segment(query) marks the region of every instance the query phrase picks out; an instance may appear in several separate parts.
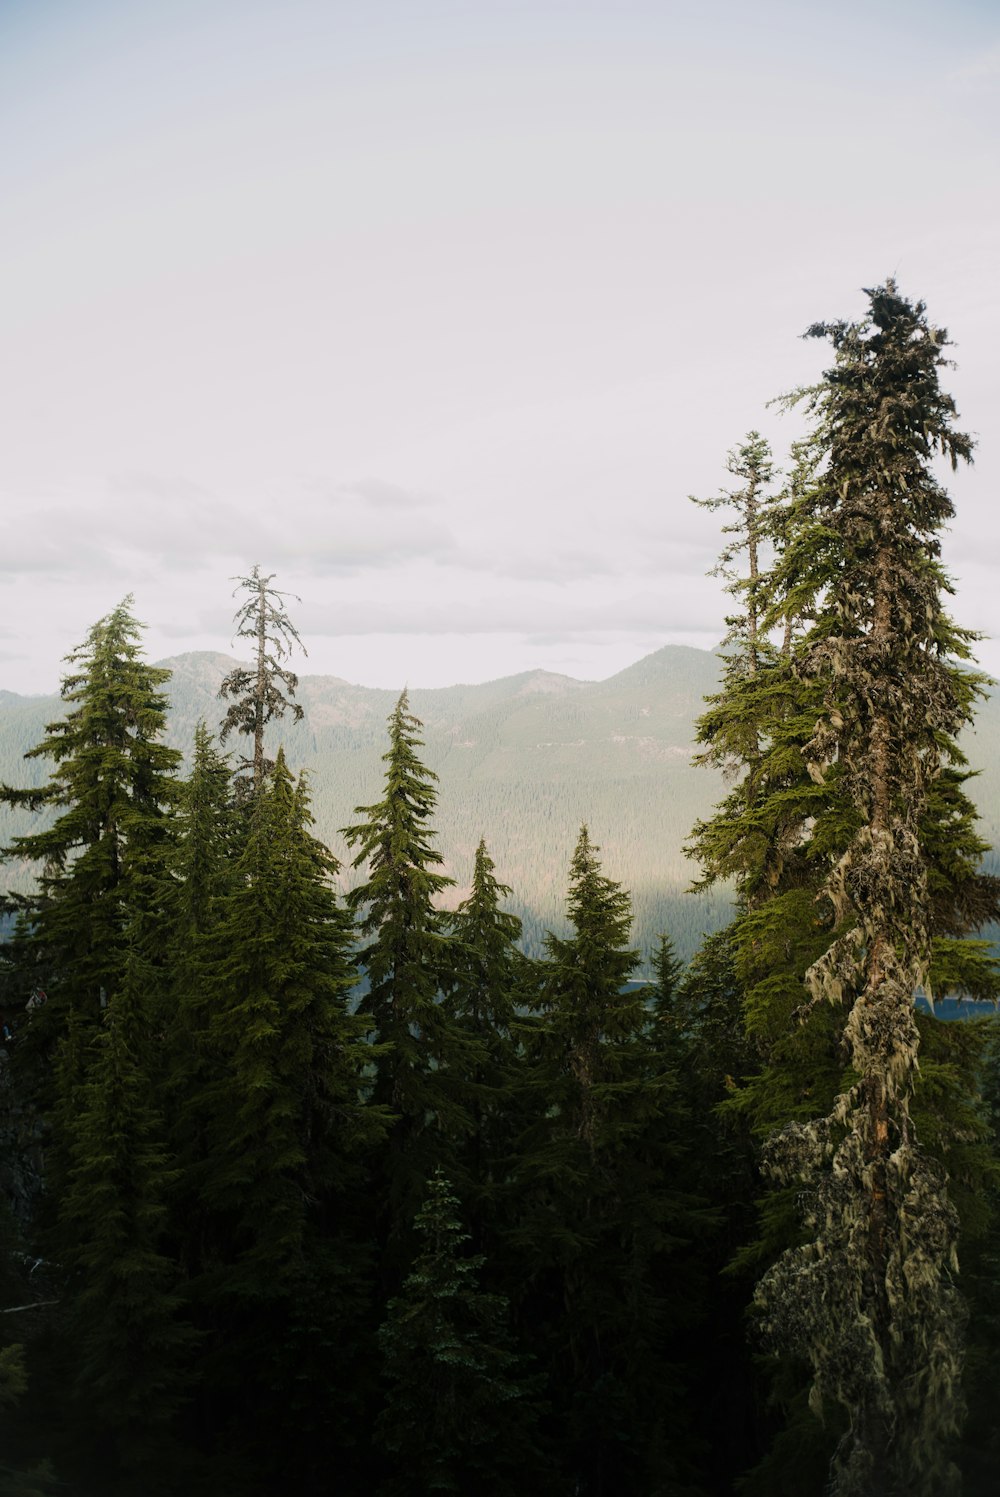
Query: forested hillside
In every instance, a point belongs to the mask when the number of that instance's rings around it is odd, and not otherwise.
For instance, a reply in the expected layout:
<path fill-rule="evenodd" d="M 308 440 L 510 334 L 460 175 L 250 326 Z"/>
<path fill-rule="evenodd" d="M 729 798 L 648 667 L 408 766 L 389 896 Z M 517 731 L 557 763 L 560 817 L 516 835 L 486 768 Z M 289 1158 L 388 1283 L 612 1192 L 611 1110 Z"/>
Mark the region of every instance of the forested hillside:
<path fill-rule="evenodd" d="M 604 682 L 586 683 L 540 672 L 479 685 L 410 692 L 413 709 L 423 721 L 427 763 L 440 777 L 439 842 L 458 899 L 470 885 L 475 847 L 484 837 L 525 924 L 526 943 L 537 955 L 545 927 L 564 927 L 562 879 L 581 823 L 587 821 L 601 845 L 610 875 L 630 883 L 636 912 L 635 942 L 649 955 L 661 930 L 670 930 L 687 958 L 705 933 L 724 924 L 729 905 L 725 895 L 685 896 L 693 872 L 681 849 L 693 823 L 718 798 L 718 779 L 691 766 L 694 721 L 715 677 L 718 662 L 707 652 L 671 645 Z M 296 694 L 306 712 L 300 724 L 285 720 L 268 732 L 269 746 L 284 743 L 289 763 L 309 773 L 318 833 L 342 858 L 345 847 L 339 830 L 351 820 L 354 806 L 371 800 L 381 780 L 385 720 L 398 693 L 357 687 L 333 678 L 304 676 Z M 165 687 L 170 704 L 166 740 L 189 756 L 197 722 L 216 728 L 223 714 L 217 688 L 233 662 L 226 656 L 201 653 L 163 661 L 172 674 Z M 0 778 L 25 783 L 43 767 L 18 762 L 59 709 L 58 698 L 7 698 L 0 719 Z M 3 836 L 28 830 L 31 818 L 8 811 L 0 815 Z"/>
<path fill-rule="evenodd" d="M 608 873 L 631 888 L 635 914 L 634 941 L 647 959 L 661 931 L 669 931 L 686 960 L 705 934 L 723 926 L 731 906 L 725 891 L 688 895 L 695 870 L 682 851 L 694 823 L 707 814 L 724 787 L 718 773 L 692 765 L 696 719 L 718 679 L 718 658 L 709 652 L 668 645 L 604 682 L 583 682 L 538 671 L 479 685 L 412 691 L 409 699 L 424 725 L 426 763 L 440 776 L 439 844 L 447 869 L 456 881 L 455 901 L 469 888 L 475 845 L 484 836 L 524 924 L 526 946 L 537 955 L 545 928 L 564 928 L 561 879 L 581 823 L 586 820 L 602 847 Z M 333 677 L 302 676 L 296 696 L 306 711 L 301 723 L 285 721 L 268 731 L 272 748 L 283 741 L 290 764 L 309 772 L 318 835 L 343 857 L 340 829 L 350 821 L 354 805 L 370 800 L 380 781 L 385 719 L 398 693 L 359 687 Z M 170 672 L 166 740 L 189 758 L 198 721 L 215 730 L 223 714 L 218 685 L 234 662 L 223 654 L 196 653 L 161 661 Z M 0 779 L 8 783 L 41 782 L 45 767 L 20 760 L 60 708 L 58 697 L 28 698 L 0 692 Z M 1000 704 L 993 695 L 980 707 L 975 728 L 962 739 L 972 766 L 982 772 L 970 787 L 987 839 L 1000 846 Z M 0 807 L 0 836 L 5 840 L 34 826 L 32 815 Z M 14 887 L 28 887 L 32 872 L 12 866 L 7 877 Z M 353 876 L 345 868 L 340 885 L 347 888 Z"/>

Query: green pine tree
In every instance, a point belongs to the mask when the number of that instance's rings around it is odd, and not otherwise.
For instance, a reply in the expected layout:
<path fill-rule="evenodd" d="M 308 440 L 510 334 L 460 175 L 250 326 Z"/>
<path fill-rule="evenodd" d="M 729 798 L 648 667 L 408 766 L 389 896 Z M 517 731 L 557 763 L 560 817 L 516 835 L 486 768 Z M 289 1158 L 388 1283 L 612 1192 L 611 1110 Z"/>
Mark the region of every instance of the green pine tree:
<path fill-rule="evenodd" d="M 389 719 L 390 749 L 382 756 L 386 767 L 384 799 L 355 809 L 365 819 L 343 830 L 349 845 L 358 849 L 352 866 L 367 869 L 367 878 L 347 895 L 348 906 L 359 918 L 359 931 L 367 941 L 358 954 L 369 984 L 359 1006 L 377 1046 L 372 1062 L 371 1099 L 394 1115 L 383 1158 L 379 1204 L 384 1239 L 406 1234 L 419 1204 L 425 1181 L 440 1163 L 449 1162 L 455 1142 L 470 1130 L 468 1077 L 479 1055 L 439 997 L 450 986 L 455 954 L 448 918 L 435 901 L 455 881 L 440 871 L 443 859 L 433 846 L 434 833 L 429 824 L 436 802 L 435 775 L 418 760 L 420 722 L 410 713 L 405 690 Z"/>
<path fill-rule="evenodd" d="M 182 786 L 176 818 L 176 839 L 171 854 L 163 903 L 169 924 L 167 1010 L 164 1016 L 164 1104 L 180 1175 L 172 1199 L 172 1227 L 176 1253 L 188 1276 L 195 1277 L 204 1270 L 210 1228 L 204 1207 L 206 1172 L 210 1166 L 208 1137 L 215 1115 L 215 1088 L 224 1059 L 212 1037 L 215 1016 L 231 999 L 219 980 L 220 927 L 238 883 L 239 834 L 246 831 L 245 819 L 237 817 L 233 803 L 230 764 L 219 752 L 203 723 L 197 724 L 190 774 Z"/>
<path fill-rule="evenodd" d="M 112 1456 L 105 1478 L 112 1482 L 115 1468 L 128 1474 L 129 1487 L 141 1477 L 146 1490 L 161 1490 L 170 1425 L 191 1374 L 192 1329 L 185 1321 L 178 1266 L 165 1251 L 168 1195 L 177 1176 L 165 1140 L 166 1128 L 155 1102 L 158 1042 L 150 1022 L 148 995 L 154 972 L 135 944 L 129 948 L 123 978 L 109 1006 L 76 1094 L 67 1183 L 58 1204 L 58 1256 L 75 1369 L 75 1394 L 90 1430 L 87 1441 L 101 1457 L 101 1433 L 109 1442 L 104 1457 Z"/>
<path fill-rule="evenodd" d="M 45 738 L 25 756 L 49 758 L 55 763 L 47 786 L 27 791 L 4 788 L 0 794 L 7 803 L 55 810 L 52 824 L 39 832 L 16 838 L 7 853 L 42 864 L 30 916 L 32 934 L 47 967 L 47 1003 L 36 1012 L 32 1027 L 50 1039 L 61 1031 L 69 1013 L 79 1013 L 92 1029 L 124 978 L 130 883 L 166 853 L 171 834 L 170 814 L 179 795 L 175 774 L 181 755 L 161 742 L 167 705 L 162 689 L 170 672 L 146 664 L 139 649 L 140 626 L 130 612 L 130 597 L 92 628 L 84 644 L 68 657 L 71 670 L 62 683 L 62 695 L 69 708 L 65 719 L 48 725 Z"/>
<path fill-rule="evenodd" d="M 574 933 L 564 938 L 550 934 L 536 1014 L 523 1024 L 534 1118 L 521 1143 L 516 1177 L 521 1213 L 512 1241 L 520 1256 L 519 1314 L 535 1331 L 553 1405 L 554 1435 L 564 1472 L 579 1494 L 679 1492 L 691 1474 L 680 1350 L 680 1330 L 696 1299 L 690 1283 L 678 1294 L 675 1276 L 693 1240 L 711 1229 L 711 1216 L 695 1186 L 687 1155 L 689 1122 L 675 1060 L 660 1052 L 644 988 L 627 986 L 638 956 L 627 944 L 631 927 L 630 896 L 601 870 L 598 853 L 584 826 L 573 857 L 567 907 Z"/>
<path fill-rule="evenodd" d="M 810 1366 L 814 1403 L 839 1407 L 848 1425 L 834 1461 L 835 1491 L 945 1491 L 950 1481 L 946 1445 L 959 1417 L 960 1307 L 948 1265 L 949 1237 L 957 1229 L 941 1163 L 960 1160 L 972 1069 L 943 1061 L 950 1042 L 936 1034 L 922 1083 L 915 1064 L 920 1035 L 912 1001 L 918 989 L 962 981 L 984 995 L 997 989 L 994 965 L 966 936 L 997 907 L 997 886 L 978 871 L 981 852 L 954 737 L 970 716 L 981 678 L 956 663 L 968 657 L 970 637 L 947 618 L 937 535 L 951 508 L 928 463 L 936 446 L 957 462 L 971 446 L 952 426 L 954 407 L 937 382 L 947 338 L 889 284 L 870 293 L 871 313 L 862 323 L 812 329 L 833 339 L 836 363 L 808 398 L 815 422 L 789 496 L 773 571 L 765 581 L 764 631 L 783 626 L 786 648 L 773 651 L 754 681 L 730 679 L 701 723 L 707 756 L 744 774 L 714 818 L 695 829 L 695 848 L 711 880 L 735 876 L 740 899 L 733 944 L 749 1034 L 761 1062 L 738 1099 L 760 1135 L 774 1132 L 765 1155 L 780 1190 L 765 1206 L 763 1260 L 779 1255 L 759 1289 L 758 1304 L 775 1343 Z M 803 1178 L 810 1184 L 808 1220 L 797 1225 Z"/>
<path fill-rule="evenodd" d="M 363 1023 L 348 1012 L 347 997 L 357 978 L 350 952 L 352 930 L 330 883 L 339 865 L 312 833 L 306 785 L 292 780 L 280 749 L 273 770 L 249 804 L 245 842 L 207 944 L 215 955 L 205 966 L 214 983 L 200 1094 L 190 1104 L 203 1129 L 204 1157 L 193 1164 L 199 1195 L 200 1270 L 194 1285 L 201 1325 L 208 1337 L 204 1360 L 211 1386 L 207 1406 L 226 1431 L 223 1442 L 231 1453 L 253 1458 L 258 1479 L 275 1479 L 276 1462 L 290 1479 L 307 1480 L 333 1424 L 331 1405 L 338 1383 L 344 1391 L 337 1429 L 349 1421 L 349 1359 L 364 1305 L 364 1252 L 354 1225 L 364 1160 L 382 1129 L 377 1110 L 363 1108 L 359 1093 L 368 1048 L 362 1044 Z M 275 1447 L 267 1414 L 276 1401 L 282 1407 L 283 1442 Z"/>
<path fill-rule="evenodd" d="M 742 612 L 727 619 L 730 640 L 737 639 L 746 647 L 740 654 L 740 668 L 752 675 L 756 673 L 762 656 L 771 653 L 771 645 L 763 626 L 768 607 L 768 596 L 765 579 L 766 554 L 780 534 L 781 501 L 767 492 L 775 475 L 771 451 L 768 443 L 757 431 L 751 431 L 740 446 L 727 454 L 727 471 L 744 483 L 738 491 L 724 491 L 709 500 L 692 497 L 693 502 L 712 511 L 727 507 L 736 510 L 736 518 L 722 527 L 723 533 L 735 537 L 724 548 L 711 574 L 726 578 L 726 590 L 742 605 Z M 747 560 L 747 575 L 733 567 L 733 563 L 745 551 Z"/>
<path fill-rule="evenodd" d="M 538 967 L 520 952 L 521 920 L 500 906 L 512 889 L 496 880 L 494 864 L 482 840 L 476 852 L 470 895 L 457 906 L 452 923 L 454 942 L 450 986 L 444 998 L 445 1007 L 474 1045 L 475 1065 L 468 1075 L 470 1132 L 457 1151 L 452 1171 L 478 1248 L 485 1249 L 507 1186 L 518 1121 L 515 1104 L 518 1055 L 514 1036 L 519 1010 L 531 997 Z"/>
<path fill-rule="evenodd" d="M 501 1497 L 548 1490 L 535 1444 L 536 1388 L 511 1340 L 508 1303 L 502 1296 L 485 1292 L 478 1282 L 485 1258 L 464 1256 L 463 1245 L 469 1240 L 460 1223 L 459 1204 L 440 1169 L 427 1184 L 427 1199 L 416 1219 L 417 1257 L 398 1297 L 391 1300 L 379 1336 L 388 1395 L 376 1426 L 376 1439 L 390 1457 L 391 1474 L 381 1489 L 388 1497 L 418 1497 L 432 1492 L 473 1493 Z"/>

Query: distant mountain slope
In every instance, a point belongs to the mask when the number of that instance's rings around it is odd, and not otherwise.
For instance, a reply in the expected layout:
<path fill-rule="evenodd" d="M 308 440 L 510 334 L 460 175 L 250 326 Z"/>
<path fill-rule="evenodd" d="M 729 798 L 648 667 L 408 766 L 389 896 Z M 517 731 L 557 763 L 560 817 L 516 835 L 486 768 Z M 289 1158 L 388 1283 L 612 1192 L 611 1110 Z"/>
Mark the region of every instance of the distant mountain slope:
<path fill-rule="evenodd" d="M 694 722 L 716 684 L 718 664 L 713 653 L 668 645 L 605 681 L 586 683 L 539 670 L 481 684 L 410 692 L 411 707 L 425 725 L 425 761 L 439 776 L 438 843 L 461 898 L 468 886 L 476 843 L 485 836 L 501 877 L 515 890 L 512 905 L 526 918 L 530 946 L 537 949 L 544 927 L 562 928 L 568 864 L 581 822 L 586 821 L 602 850 L 606 871 L 631 889 L 636 913 L 635 943 L 648 952 L 661 928 L 669 928 L 683 951 L 690 955 L 703 932 L 724 923 L 729 908 L 723 895 L 697 896 L 684 893 L 696 871 L 681 851 L 695 821 L 707 814 L 724 791 L 718 774 L 691 766 Z M 283 741 L 292 767 L 309 771 L 319 834 L 346 864 L 348 854 L 338 829 L 355 819 L 354 808 L 380 798 L 387 717 L 399 693 L 355 686 L 336 677 L 303 676 L 297 697 L 306 711 L 302 724 L 280 723 L 271 747 Z M 172 671 L 169 740 L 187 753 L 199 719 L 215 728 L 221 716 L 218 685 L 234 662 L 222 653 L 197 652 L 160 662 Z M 0 692 L 0 780 L 14 784 L 40 783 L 47 766 L 20 757 L 63 712 L 58 697 L 28 698 Z M 981 710 L 976 733 L 966 746 L 971 759 L 987 766 L 973 786 L 991 842 L 999 843 L 1000 769 L 996 748 L 1000 711 L 994 697 Z M 0 833 L 4 841 L 30 824 L 28 814 L 1 814 Z M 31 870 L 12 866 L 7 883 L 24 888 Z M 345 867 L 344 885 L 356 877 Z"/>

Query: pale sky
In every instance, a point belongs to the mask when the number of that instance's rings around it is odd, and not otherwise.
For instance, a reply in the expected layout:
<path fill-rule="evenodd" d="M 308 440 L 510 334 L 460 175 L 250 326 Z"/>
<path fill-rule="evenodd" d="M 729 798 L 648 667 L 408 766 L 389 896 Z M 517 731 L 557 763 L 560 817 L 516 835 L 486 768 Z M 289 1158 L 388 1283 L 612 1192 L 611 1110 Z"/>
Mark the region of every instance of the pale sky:
<path fill-rule="evenodd" d="M 725 454 L 752 427 L 767 433 L 780 461 L 798 427 L 765 402 L 823 369 L 828 347 L 798 336 L 811 321 L 862 314 L 862 289 L 891 275 L 953 334 L 958 368 L 945 379 L 979 445 L 975 468 L 949 482 L 959 513 L 945 547 L 959 622 L 1000 638 L 1000 7 L 992 0 L 766 0 L 324 0 L 0 0 L 0 688 L 54 690 L 65 654 L 129 591 L 153 657 L 232 645 L 232 577 L 258 562 L 302 602 L 291 610 L 310 655 L 297 668 L 388 688 L 483 680 L 536 666 L 600 679 L 669 641 L 711 647 L 724 631 L 720 584 L 704 576 L 719 549 L 718 519 L 687 502 L 725 483 Z M 980 652 L 1000 672 L 1000 643 Z"/>

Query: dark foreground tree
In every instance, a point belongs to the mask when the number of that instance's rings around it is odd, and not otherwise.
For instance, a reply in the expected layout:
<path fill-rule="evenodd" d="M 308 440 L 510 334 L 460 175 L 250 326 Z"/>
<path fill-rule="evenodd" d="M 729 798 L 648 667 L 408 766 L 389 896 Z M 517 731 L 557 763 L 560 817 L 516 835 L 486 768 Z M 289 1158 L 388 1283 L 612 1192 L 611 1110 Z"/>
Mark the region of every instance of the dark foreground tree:
<path fill-rule="evenodd" d="M 693 1278 L 684 1297 L 673 1292 L 689 1243 L 708 1229 L 711 1220 L 693 1186 L 687 1153 L 690 1124 L 676 1067 L 677 1051 L 660 1050 L 655 1016 L 646 1005 L 647 989 L 627 985 L 638 955 L 627 946 L 632 920 L 629 894 L 604 872 L 585 826 L 573 854 L 567 910 L 573 930 L 564 938 L 549 934 L 535 1014 L 521 1024 L 526 1051 L 530 1122 L 519 1145 L 515 1178 L 519 1219 L 511 1240 L 520 1257 L 518 1311 L 532 1331 L 552 1401 L 552 1434 L 570 1490 L 593 1497 L 681 1490 L 691 1471 L 678 1330 L 698 1299 Z"/>
<path fill-rule="evenodd" d="M 353 1228 L 352 1207 L 365 1154 L 381 1131 L 378 1114 L 361 1106 L 359 1091 L 367 1050 L 361 1040 L 362 1023 L 347 1009 L 347 994 L 357 978 L 350 956 L 351 928 L 330 884 L 337 862 L 313 835 L 306 784 L 293 782 L 280 751 L 274 769 L 250 803 L 246 837 L 214 928 L 207 935 L 204 969 L 214 982 L 214 1000 L 198 1042 L 197 1090 L 187 1101 L 184 1154 L 197 1189 L 191 1219 L 181 1224 L 192 1259 L 194 1300 L 204 1334 L 208 1408 L 219 1423 L 209 1437 L 273 1482 L 277 1468 L 300 1489 L 311 1490 L 335 1429 L 346 1442 L 354 1390 L 343 1364 L 352 1360 L 364 1265 Z M 281 1408 L 284 1445 L 273 1442 L 268 1416 L 272 1404 Z"/>
<path fill-rule="evenodd" d="M 129 950 L 122 982 L 109 1007 L 82 1085 L 77 1088 L 68 1178 L 59 1205 L 59 1276 L 64 1286 L 67 1329 L 75 1367 L 74 1392 L 94 1455 L 105 1463 L 104 1476 L 112 1486 L 116 1473 L 125 1473 L 129 1488 L 139 1479 L 146 1490 L 160 1491 L 172 1420 L 191 1374 L 192 1328 L 185 1322 L 179 1270 L 167 1253 L 167 1204 L 176 1176 L 165 1141 L 166 1125 L 156 1106 L 157 1047 L 150 1016 L 151 968 L 134 946 Z"/>
<path fill-rule="evenodd" d="M 507 1497 L 526 1492 L 548 1492 L 534 1440 L 537 1390 L 513 1344 L 509 1324 L 509 1305 L 502 1296 L 485 1292 L 477 1282 L 485 1259 L 466 1256 L 458 1202 L 440 1170 L 429 1181 L 427 1199 L 416 1220 L 418 1255 L 398 1297 L 391 1301 L 379 1337 L 388 1392 L 375 1432 L 379 1445 L 393 1457 L 393 1474 L 381 1489 L 390 1497 L 418 1497 L 435 1492 Z"/>
<path fill-rule="evenodd" d="M 253 640 L 254 658 L 251 666 L 236 666 L 220 684 L 219 696 L 233 699 L 222 721 L 220 739 L 223 744 L 234 729 L 253 740 L 253 756 L 241 759 L 241 771 L 250 773 L 253 793 L 259 792 L 265 776 L 274 766 L 264 752 L 264 736 L 267 723 L 291 709 L 295 722 L 302 719 L 305 709 L 292 701 L 299 679 L 284 663 L 296 645 L 307 653 L 285 609 L 284 600 L 289 595 L 271 587 L 275 574 L 262 575 L 259 565 L 254 565 L 250 576 L 237 578 L 237 592 L 243 591 L 248 595 L 235 614 L 236 637 Z"/>

